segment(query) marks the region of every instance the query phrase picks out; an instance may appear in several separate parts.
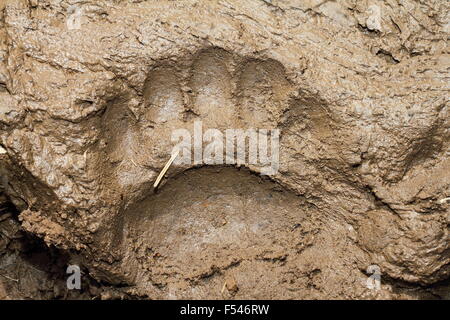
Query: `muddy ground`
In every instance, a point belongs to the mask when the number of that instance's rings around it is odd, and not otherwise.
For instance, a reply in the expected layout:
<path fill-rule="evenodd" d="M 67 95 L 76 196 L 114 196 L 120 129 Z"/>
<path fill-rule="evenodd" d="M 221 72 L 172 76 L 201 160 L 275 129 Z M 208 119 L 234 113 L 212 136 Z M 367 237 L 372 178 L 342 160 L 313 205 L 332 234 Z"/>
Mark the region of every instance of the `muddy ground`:
<path fill-rule="evenodd" d="M 150 1 L 0 0 L 0 299 L 450 299 L 450 176 L 449 57 L 450 4 L 439 0 L 354 0 Z M 153 184 L 174 150 L 172 135 L 180 130 L 193 138 L 200 122 L 204 133 L 211 129 L 223 135 L 230 129 L 279 131 L 279 144 L 270 146 L 272 170 L 246 156 L 245 162 L 222 162 L 194 156 L 196 146 L 182 150 L 194 152 L 188 162 L 173 162 L 156 189 Z M 80 266 L 82 288 L 73 290 L 66 287 L 68 265 Z M 237 156 L 214 148 L 213 160 Z"/>

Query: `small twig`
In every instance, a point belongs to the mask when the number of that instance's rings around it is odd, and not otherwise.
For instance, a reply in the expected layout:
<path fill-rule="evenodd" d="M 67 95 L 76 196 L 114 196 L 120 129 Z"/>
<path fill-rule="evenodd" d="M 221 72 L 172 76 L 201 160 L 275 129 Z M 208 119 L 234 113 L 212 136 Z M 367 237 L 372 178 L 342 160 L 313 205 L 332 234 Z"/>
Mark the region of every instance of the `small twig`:
<path fill-rule="evenodd" d="M 223 295 L 226 288 L 227 283 L 225 282 L 227 281 L 225 281 L 221 291 L 222 296 Z"/>
<path fill-rule="evenodd" d="M 10 277 L 6 275 L 4 275 L 0 273 L 0 276 L 2 276 L 12 281 L 14 281 L 18 283 L 19 281 L 20 280 L 16 279 Z"/>
<path fill-rule="evenodd" d="M 132 158 L 128 159 L 137 167 L 139 166 L 134 162 Z"/>
<path fill-rule="evenodd" d="M 178 155 L 179 151 L 177 148 L 172 154 L 171 157 L 166 164 L 158 176 L 153 186 L 154 188 L 155 189 L 156 189 L 170 166 Z"/>
<path fill-rule="evenodd" d="M 438 202 L 441 204 L 443 204 L 449 201 L 450 201 L 450 197 L 446 198 L 444 198 L 439 200 Z"/>

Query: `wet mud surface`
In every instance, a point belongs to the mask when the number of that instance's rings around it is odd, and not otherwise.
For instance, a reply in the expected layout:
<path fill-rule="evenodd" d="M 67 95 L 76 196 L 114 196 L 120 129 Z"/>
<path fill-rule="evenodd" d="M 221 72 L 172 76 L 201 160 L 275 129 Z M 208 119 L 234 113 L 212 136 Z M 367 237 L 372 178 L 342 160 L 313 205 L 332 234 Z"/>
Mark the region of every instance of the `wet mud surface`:
<path fill-rule="evenodd" d="M 450 173 L 449 58 L 450 7 L 446 1 L 314 1 L 112 1 L 0 0 L 0 299 L 450 299 Z M 153 184 L 173 151 L 172 134 L 178 130 L 193 138 L 200 122 L 204 133 L 213 128 L 222 135 L 229 129 L 279 130 L 278 158 L 272 158 L 275 171 L 268 175 L 262 163 L 204 163 L 194 157 L 188 162 L 173 162 L 156 190 Z M 81 267 L 82 289 L 70 291 L 66 285 L 68 264 Z M 367 287 L 374 267 L 382 277 L 377 291 Z"/>

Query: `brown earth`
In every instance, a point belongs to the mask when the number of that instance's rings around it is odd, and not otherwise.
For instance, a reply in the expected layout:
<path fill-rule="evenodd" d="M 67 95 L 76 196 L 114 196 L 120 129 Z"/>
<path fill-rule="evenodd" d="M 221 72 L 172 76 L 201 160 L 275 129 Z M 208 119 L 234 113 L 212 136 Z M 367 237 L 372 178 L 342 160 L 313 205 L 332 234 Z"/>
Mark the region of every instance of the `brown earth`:
<path fill-rule="evenodd" d="M 0 2 L 0 173 L 2 185 L 0 204 L 0 299 L 30 298 L 103 299 L 125 298 L 162 299 L 198 298 L 233 299 L 450 299 L 450 176 L 449 57 L 450 3 L 438 0 L 246 1 L 97 1 L 17 0 Z M 280 130 L 279 173 L 261 177 L 261 165 L 172 165 L 157 191 L 152 184 L 170 156 L 174 144 L 170 138 L 174 129 L 193 130 L 194 121 L 202 121 L 203 129 L 259 128 Z M 82 269 L 82 290 L 66 289 L 66 266 L 77 263 Z M 368 268 L 375 265 L 381 269 L 381 290 L 367 288 Z"/>

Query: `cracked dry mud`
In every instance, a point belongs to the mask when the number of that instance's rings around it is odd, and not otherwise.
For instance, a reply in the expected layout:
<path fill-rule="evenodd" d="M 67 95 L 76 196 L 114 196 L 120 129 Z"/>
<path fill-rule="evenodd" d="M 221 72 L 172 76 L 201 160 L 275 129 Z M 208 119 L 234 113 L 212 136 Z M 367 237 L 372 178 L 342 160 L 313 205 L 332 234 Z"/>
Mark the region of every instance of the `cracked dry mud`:
<path fill-rule="evenodd" d="M 434 0 L 248 1 L 107 1 L 13 0 L 0 2 L 0 175 L 2 180 L 0 218 L 0 299 L 29 298 L 265 299 L 450 299 L 450 178 L 449 57 L 450 6 L 447 1 Z M 275 175 L 261 176 L 262 166 L 172 165 L 156 193 L 152 184 L 170 156 L 173 130 L 183 128 L 192 132 L 195 121 L 202 121 L 203 129 L 254 128 L 280 130 L 279 169 Z M 69 263 L 82 267 L 82 291 L 67 290 L 65 269 Z M 381 290 L 367 289 L 368 266 L 377 265 L 381 271 Z"/>

